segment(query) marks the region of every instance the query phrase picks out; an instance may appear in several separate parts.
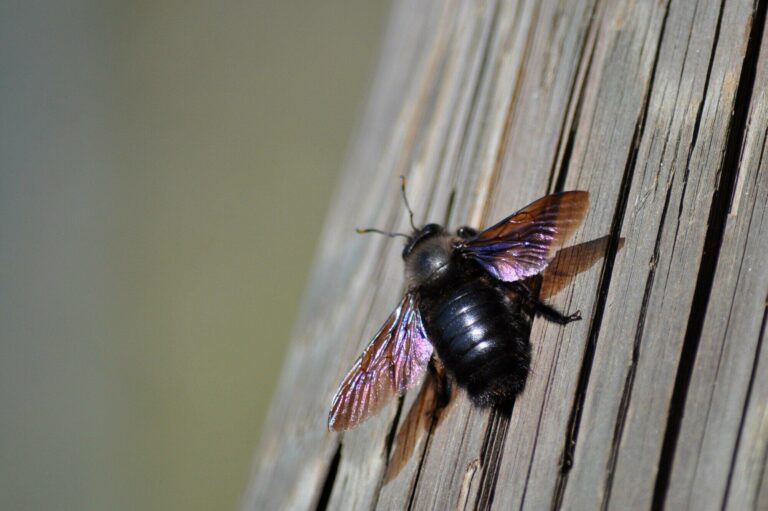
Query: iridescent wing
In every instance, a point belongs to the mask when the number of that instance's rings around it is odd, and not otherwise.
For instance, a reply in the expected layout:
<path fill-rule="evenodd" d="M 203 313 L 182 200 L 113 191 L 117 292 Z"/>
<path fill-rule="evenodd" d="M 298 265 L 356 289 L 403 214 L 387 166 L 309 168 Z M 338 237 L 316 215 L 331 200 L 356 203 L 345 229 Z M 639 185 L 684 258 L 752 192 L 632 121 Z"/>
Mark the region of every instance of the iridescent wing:
<path fill-rule="evenodd" d="M 328 420 L 328 427 L 332 432 L 353 428 L 377 412 L 393 397 L 401 394 L 421 381 L 426 369 L 433 350 L 425 332 L 414 293 L 406 293 L 403 299 L 344 378 L 334 398 Z"/>
<path fill-rule="evenodd" d="M 475 260 L 497 279 L 509 282 L 520 280 L 537 274 L 546 268 L 557 250 L 582 222 L 589 204 L 588 191 L 571 191 L 546 196 L 536 201 L 493 226 L 479 233 L 474 237 L 461 242 L 459 249 L 464 255 Z"/>

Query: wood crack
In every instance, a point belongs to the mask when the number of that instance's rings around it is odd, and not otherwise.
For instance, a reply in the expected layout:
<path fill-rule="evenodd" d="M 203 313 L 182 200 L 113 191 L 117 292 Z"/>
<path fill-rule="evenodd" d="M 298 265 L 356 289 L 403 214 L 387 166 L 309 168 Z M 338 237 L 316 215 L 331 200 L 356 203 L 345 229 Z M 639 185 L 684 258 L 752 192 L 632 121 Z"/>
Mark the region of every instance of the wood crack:
<path fill-rule="evenodd" d="M 590 37 L 594 29 L 597 16 L 599 1 L 594 1 L 585 32 L 587 33 L 579 53 L 583 57 L 585 48 L 591 44 L 588 57 L 584 65 L 582 61 L 575 73 L 575 77 L 568 96 L 569 98 L 560 132 L 556 154 L 560 154 L 563 137 L 567 139 L 560 157 L 553 160 L 549 181 L 547 185 L 547 190 L 554 194 L 563 191 L 572 154 L 586 89 L 586 84 L 592 68 L 596 46 L 594 37 L 590 42 Z M 567 114 L 571 109 L 574 96 L 576 100 L 572 115 Z M 565 133 L 569 125 L 567 137 Z"/>
<path fill-rule="evenodd" d="M 721 509 L 725 511 L 731 489 L 736 462 L 736 454 L 742 439 L 747 409 L 746 405 L 750 402 L 758 366 L 758 361 L 763 349 L 763 342 L 768 322 L 768 295 L 765 300 L 766 305 L 755 352 L 751 373 L 746 395 L 744 401 L 745 405 L 739 425 L 739 429 L 734 450 L 734 455 L 731 461 L 728 476 L 726 487 L 721 505 Z M 763 479 L 763 474 L 768 464 L 768 451 L 766 451 L 763 461 L 760 479 Z"/>
<path fill-rule="evenodd" d="M 510 420 L 511 408 L 508 410 L 494 410 L 481 451 L 481 466 L 483 470 L 474 509 L 490 509 L 493 499 L 495 489 L 498 478 L 500 465 Z"/>
<path fill-rule="evenodd" d="M 324 511 L 327 509 L 336 479 L 341 459 L 342 444 L 339 443 L 331 459 L 322 487 L 318 502 L 315 508 L 316 511 Z"/>
<path fill-rule="evenodd" d="M 644 96 L 642 112 L 637 122 L 621 185 L 619 198 L 611 230 L 609 247 L 605 257 L 605 264 L 596 299 L 595 313 L 579 377 L 577 389 L 561 457 L 561 469 L 555 488 L 551 509 L 560 510 L 568 479 L 568 470 L 573 462 L 573 457 L 578 439 L 580 423 L 596 349 L 596 344 L 599 334 L 616 256 L 619 248 L 620 236 L 636 164 L 640 141 L 644 131 L 660 53 L 669 12 L 669 5 L 667 4 L 661 26 L 659 39 L 657 43 L 648 86 Z M 631 385 L 636 364 L 638 347 L 636 342 L 633 352 L 632 366 L 626 380 L 621 402 L 624 407 L 620 406 L 609 464 L 607 468 L 605 496 L 602 505 L 605 509 L 610 498 L 611 485 L 618 448 L 617 439 L 620 435 L 631 394 Z"/>
<path fill-rule="evenodd" d="M 679 364 L 669 411 L 654 492 L 653 502 L 655 508 L 662 508 L 668 491 L 674 457 L 688 390 L 698 349 L 705 316 L 714 280 L 717 263 L 737 177 L 740 155 L 747 127 L 749 107 L 751 102 L 768 2 L 764 0 L 759 2 L 754 16 L 734 103 L 735 107 L 728 131 L 728 139 L 722 166 L 719 173 L 719 183 L 714 193 L 708 221 L 709 228 L 704 243 L 704 253 L 708 256 L 702 259 Z"/>

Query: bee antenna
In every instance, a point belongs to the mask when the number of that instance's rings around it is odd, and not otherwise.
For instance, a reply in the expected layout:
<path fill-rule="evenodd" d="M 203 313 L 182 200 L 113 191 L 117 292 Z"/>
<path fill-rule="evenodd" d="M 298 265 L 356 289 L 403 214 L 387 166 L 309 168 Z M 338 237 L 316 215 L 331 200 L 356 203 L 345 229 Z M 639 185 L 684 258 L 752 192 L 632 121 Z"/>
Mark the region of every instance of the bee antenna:
<path fill-rule="evenodd" d="M 406 193 L 406 180 L 405 176 L 401 175 L 400 177 L 401 181 L 401 190 L 403 199 L 406 207 L 409 213 L 410 224 L 414 231 L 418 230 L 414 223 L 414 213 L 411 208 L 408 201 Z"/>
<path fill-rule="evenodd" d="M 357 228 L 356 231 L 359 234 L 372 233 L 376 233 L 384 235 L 391 238 L 396 237 L 401 237 L 410 238 L 410 236 L 406 234 L 402 233 L 392 232 L 388 232 L 373 228 L 369 228 L 363 229 Z"/>

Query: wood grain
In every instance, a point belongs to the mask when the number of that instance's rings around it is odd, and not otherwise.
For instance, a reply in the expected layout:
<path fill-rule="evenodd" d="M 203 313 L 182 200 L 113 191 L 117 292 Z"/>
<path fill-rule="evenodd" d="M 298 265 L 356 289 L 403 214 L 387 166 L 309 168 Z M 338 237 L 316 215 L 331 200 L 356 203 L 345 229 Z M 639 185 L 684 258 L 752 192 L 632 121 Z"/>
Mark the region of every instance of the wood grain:
<path fill-rule="evenodd" d="M 395 1 L 373 88 L 335 197 L 244 502 L 244 509 L 760 509 L 768 505 L 766 459 L 768 455 L 768 360 L 765 325 L 768 290 L 768 223 L 763 222 L 768 201 L 768 36 L 764 28 L 768 1 L 726 0 L 513 0 Z M 438 421 L 415 437 L 411 456 L 386 476 L 395 437 L 418 393 L 413 392 L 355 430 L 340 435 L 328 433 L 325 423 L 331 395 L 344 373 L 398 301 L 403 286 L 399 243 L 380 237 L 355 237 L 354 226 L 406 229 L 407 219 L 398 197 L 397 175 L 405 174 L 418 222 L 486 226 L 550 191 L 589 189 L 592 205 L 573 245 L 602 238 L 606 255 L 549 300 L 562 311 L 581 310 L 584 320 L 566 327 L 534 321 L 532 375 L 510 415 L 474 408 L 461 392 Z"/>
<path fill-rule="evenodd" d="M 703 328 L 685 401 L 685 407 L 675 452 L 667 501 L 674 509 L 697 509 L 720 508 L 729 494 L 728 509 L 764 509 L 768 502 L 757 503 L 761 482 L 759 474 L 746 475 L 745 470 L 764 469 L 767 450 L 768 433 L 757 417 L 766 417 L 766 400 L 765 362 L 759 365 L 760 357 L 765 358 L 763 343 L 768 282 L 768 273 L 759 269 L 768 253 L 768 148 L 768 62 L 764 57 L 760 61 L 751 95 L 748 118 L 739 157 L 733 200 L 728 206 L 728 213 Z M 768 53 L 768 32 L 763 32 L 761 47 Z M 756 467 L 748 469 L 746 463 L 756 463 Z"/>

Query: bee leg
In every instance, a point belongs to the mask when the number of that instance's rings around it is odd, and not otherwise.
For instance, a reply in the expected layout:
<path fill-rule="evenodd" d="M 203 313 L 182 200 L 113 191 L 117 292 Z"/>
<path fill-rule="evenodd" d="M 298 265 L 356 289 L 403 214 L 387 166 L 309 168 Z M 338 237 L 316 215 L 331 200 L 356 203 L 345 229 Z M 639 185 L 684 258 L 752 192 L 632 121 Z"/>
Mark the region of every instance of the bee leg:
<path fill-rule="evenodd" d="M 573 314 L 567 315 L 561 312 L 537 298 L 534 294 L 529 286 L 522 282 L 514 282 L 509 286 L 512 290 L 525 298 L 532 308 L 535 316 L 541 316 L 550 321 L 563 325 L 567 324 L 573 321 L 577 321 L 582 319 L 581 314 L 578 310 Z"/>
<path fill-rule="evenodd" d="M 430 361 L 428 368 L 435 381 L 436 397 L 436 402 L 434 411 L 435 415 L 442 409 L 448 405 L 452 396 L 452 383 L 441 361 L 434 357 Z"/>
<path fill-rule="evenodd" d="M 577 321 L 582 319 L 579 309 L 574 314 L 566 315 L 547 304 L 537 299 L 532 301 L 535 314 L 541 316 L 550 321 L 563 325 L 567 324 L 573 321 Z"/>

